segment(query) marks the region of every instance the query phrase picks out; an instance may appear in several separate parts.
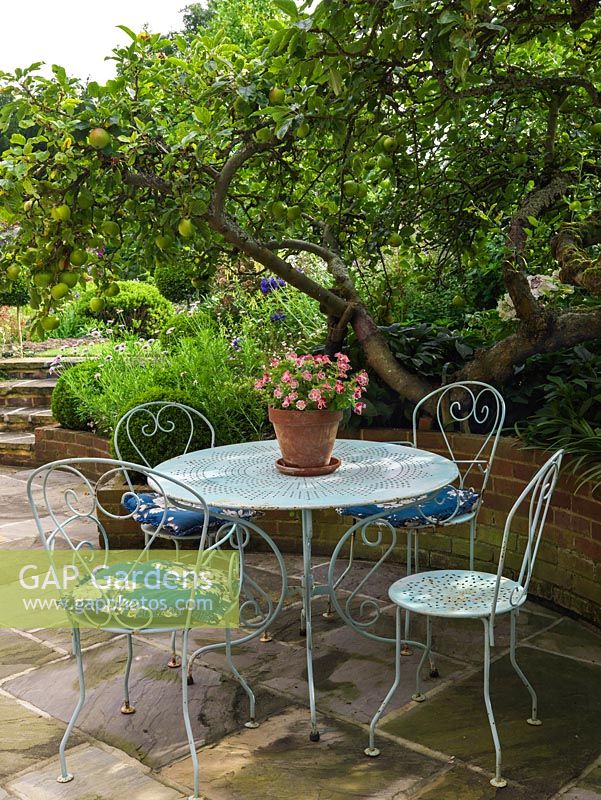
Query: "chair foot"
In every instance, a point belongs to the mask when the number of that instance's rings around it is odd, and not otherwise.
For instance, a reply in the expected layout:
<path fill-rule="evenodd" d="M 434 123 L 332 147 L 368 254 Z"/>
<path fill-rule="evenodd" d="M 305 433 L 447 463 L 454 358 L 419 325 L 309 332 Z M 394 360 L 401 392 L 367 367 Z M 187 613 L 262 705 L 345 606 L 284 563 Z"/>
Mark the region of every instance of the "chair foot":
<path fill-rule="evenodd" d="M 260 635 L 259 641 L 263 643 L 267 643 L 273 641 L 273 637 L 268 631 L 264 631 L 261 636 Z"/>
<path fill-rule="evenodd" d="M 501 778 L 496 778 L 496 777 L 490 780 L 490 784 L 494 787 L 499 788 L 503 788 L 507 786 L 507 782 L 505 779 Z"/>
<path fill-rule="evenodd" d="M 310 741 L 313 742 L 318 742 L 320 739 L 320 733 L 317 731 L 312 731 L 309 736 Z"/>
<path fill-rule="evenodd" d="M 427 697 L 425 694 L 421 693 L 416 693 L 412 695 L 411 699 L 415 702 L 421 703 L 422 702 L 426 701 Z"/>
<path fill-rule="evenodd" d="M 61 775 L 56 778 L 57 783 L 67 783 L 73 780 L 74 778 L 73 774 L 67 773 L 65 776 Z"/>
<path fill-rule="evenodd" d="M 534 726 L 541 726 L 543 721 L 539 719 L 529 718 L 528 717 L 527 722 L 528 724 Z"/>
<path fill-rule="evenodd" d="M 187 677 L 187 685 L 190 686 L 194 685 L 194 680 L 192 674 L 188 674 Z"/>
<path fill-rule="evenodd" d="M 255 719 L 251 719 L 243 724 L 245 727 L 250 729 L 254 729 L 259 727 L 259 723 L 254 720 Z"/>
<path fill-rule="evenodd" d="M 299 631 L 299 636 L 302 637 L 306 637 L 306 629 L 300 628 Z"/>
<path fill-rule="evenodd" d="M 364 754 L 369 757 L 376 757 L 380 755 L 380 749 L 376 747 L 368 747 L 364 749 Z"/>
<path fill-rule="evenodd" d="M 407 657 L 412 655 L 413 651 L 407 644 L 403 645 L 400 652 L 401 656 L 403 656 Z"/>
<path fill-rule="evenodd" d="M 336 615 L 334 611 L 330 609 L 322 613 L 322 617 L 327 620 L 329 620 L 334 619 Z"/>
<path fill-rule="evenodd" d="M 429 675 L 430 678 L 434 678 L 434 679 L 439 677 L 439 670 L 436 668 L 434 668 L 430 670 Z"/>
<path fill-rule="evenodd" d="M 172 654 L 171 658 L 167 664 L 167 667 L 171 669 L 177 669 L 181 667 L 181 661 L 178 656 L 174 653 L 175 654 Z"/>
<path fill-rule="evenodd" d="M 129 715 L 134 714 L 136 710 L 135 707 L 131 706 L 128 701 L 125 701 L 122 706 L 120 710 L 121 714 L 125 715 Z"/>

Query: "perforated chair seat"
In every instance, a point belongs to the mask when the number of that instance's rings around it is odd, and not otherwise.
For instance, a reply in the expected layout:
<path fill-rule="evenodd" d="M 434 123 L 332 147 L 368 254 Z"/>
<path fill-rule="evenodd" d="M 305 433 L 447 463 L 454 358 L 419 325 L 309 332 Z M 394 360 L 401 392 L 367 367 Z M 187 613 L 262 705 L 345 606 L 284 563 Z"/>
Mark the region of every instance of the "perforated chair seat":
<path fill-rule="evenodd" d="M 474 618 L 490 616 L 497 578 L 496 574 L 466 570 L 437 570 L 413 574 L 396 581 L 389 589 L 389 597 L 397 605 L 412 612 L 437 617 Z M 526 598 L 526 591 L 520 584 L 503 576 L 501 579 L 496 609 L 497 614 L 507 613 L 522 605 Z"/>

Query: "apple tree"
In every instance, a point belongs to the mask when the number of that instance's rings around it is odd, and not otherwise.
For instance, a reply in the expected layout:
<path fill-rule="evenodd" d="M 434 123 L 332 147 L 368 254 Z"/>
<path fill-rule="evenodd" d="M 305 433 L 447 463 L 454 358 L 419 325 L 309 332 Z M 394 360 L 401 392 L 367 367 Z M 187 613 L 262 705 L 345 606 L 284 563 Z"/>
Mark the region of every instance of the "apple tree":
<path fill-rule="evenodd" d="M 601 22 L 597 1 L 549 0 L 536 4 L 498 0 L 358 0 L 352 3 L 322 1 L 309 13 L 290 0 L 276 0 L 287 20 L 273 19 L 264 37 L 243 48 L 210 30 L 188 37 L 129 32 L 130 45 L 114 50 L 118 77 L 103 85 L 82 84 L 54 66 L 52 79 L 39 76 L 36 65 L 1 78 L 12 99 L 0 112 L 0 130 L 10 125 L 35 134 L 13 133 L 0 162 L 0 203 L 20 220 L 20 233 L 14 247 L 33 275 L 32 302 L 45 329 L 58 323 L 54 311 L 88 270 L 102 294 L 114 292 L 123 240 L 133 236 L 148 259 L 171 257 L 182 243 L 204 251 L 217 247 L 245 255 L 318 301 L 328 320 L 328 350 L 337 350 L 351 326 L 371 368 L 403 397 L 415 401 L 432 388 L 430 382 L 395 361 L 362 293 L 362 272 L 383 269 L 385 248 L 432 253 L 443 272 L 482 262 L 490 236 L 503 236 L 502 275 L 517 320 L 511 334 L 481 352 L 457 375 L 503 384 L 529 355 L 567 347 L 601 335 L 600 271 L 595 248 L 601 241 L 598 205 L 601 147 Z M 549 309 L 533 293 L 527 274 L 553 270 L 576 288 L 570 307 Z M 325 262 L 330 280 L 323 284 L 294 269 L 287 256 L 298 251 L 310 252 Z"/>

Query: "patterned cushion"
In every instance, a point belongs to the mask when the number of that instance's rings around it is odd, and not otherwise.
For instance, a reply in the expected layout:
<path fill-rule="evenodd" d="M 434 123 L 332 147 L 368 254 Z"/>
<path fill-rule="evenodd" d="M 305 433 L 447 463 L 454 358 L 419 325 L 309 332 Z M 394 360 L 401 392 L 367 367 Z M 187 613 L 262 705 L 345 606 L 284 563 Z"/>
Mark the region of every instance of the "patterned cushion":
<path fill-rule="evenodd" d="M 440 524 L 451 518 L 456 518 L 471 512 L 479 498 L 479 494 L 471 490 L 459 490 L 452 487 L 445 487 L 435 497 L 420 504 L 403 507 L 399 507 L 393 504 L 369 504 L 337 509 L 338 514 L 351 516 L 362 519 L 387 509 L 392 513 L 383 518 L 396 528 L 419 527 L 429 525 L 428 519 L 433 520 L 432 524 Z"/>
<path fill-rule="evenodd" d="M 160 531 L 175 536 L 201 535 L 204 521 L 204 512 L 171 507 L 167 507 L 167 512 L 165 516 L 165 503 L 162 495 L 150 492 L 145 492 L 134 494 L 130 492 L 123 495 L 121 503 L 124 509 L 130 513 L 137 522 L 157 528 L 163 523 Z M 209 513 L 224 514 L 250 520 L 257 513 L 248 509 L 225 509 L 213 507 L 209 507 Z M 209 527 L 217 528 L 224 524 L 223 520 L 209 517 Z"/>

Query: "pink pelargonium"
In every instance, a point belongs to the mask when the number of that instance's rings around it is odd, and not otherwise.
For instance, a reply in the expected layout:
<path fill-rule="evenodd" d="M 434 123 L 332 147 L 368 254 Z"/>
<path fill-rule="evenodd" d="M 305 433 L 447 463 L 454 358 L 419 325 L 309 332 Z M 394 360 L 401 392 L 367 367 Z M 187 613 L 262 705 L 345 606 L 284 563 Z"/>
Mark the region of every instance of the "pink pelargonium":
<path fill-rule="evenodd" d="M 356 403 L 353 409 L 354 413 L 361 415 L 366 407 L 366 404 L 363 402 L 360 402 Z"/>
<path fill-rule="evenodd" d="M 281 377 L 281 381 L 285 383 L 290 383 L 292 379 L 291 373 L 287 370 L 286 370 Z"/>
<path fill-rule="evenodd" d="M 302 378 L 307 381 L 311 381 L 313 377 L 311 372 L 308 370 L 304 370 L 301 375 Z M 319 378 L 319 374 L 318 372 L 318 376 Z"/>
<path fill-rule="evenodd" d="M 327 405 L 325 398 L 321 397 L 317 400 L 317 408 L 321 410 L 322 409 L 326 409 Z"/>
<path fill-rule="evenodd" d="M 334 388 L 335 392 L 339 394 L 343 393 L 345 390 L 344 384 L 339 380 L 338 379 L 335 383 Z"/>
<path fill-rule="evenodd" d="M 273 395 L 273 396 L 279 399 L 283 397 L 283 392 L 281 388 L 279 387 L 278 387 L 274 390 Z"/>
<path fill-rule="evenodd" d="M 369 383 L 369 378 L 367 372 L 364 370 L 357 374 L 356 379 L 358 384 L 363 387 L 367 387 Z"/>
<path fill-rule="evenodd" d="M 302 400 L 298 400 L 297 402 L 296 400 L 296 408 L 299 410 L 305 410 L 307 404 L 306 401 Z"/>
<path fill-rule="evenodd" d="M 309 392 L 308 397 L 311 400 L 315 401 L 319 401 L 321 398 L 321 392 L 316 387 Z"/>

